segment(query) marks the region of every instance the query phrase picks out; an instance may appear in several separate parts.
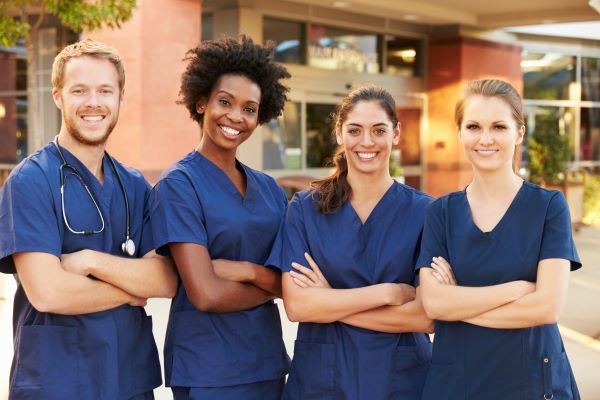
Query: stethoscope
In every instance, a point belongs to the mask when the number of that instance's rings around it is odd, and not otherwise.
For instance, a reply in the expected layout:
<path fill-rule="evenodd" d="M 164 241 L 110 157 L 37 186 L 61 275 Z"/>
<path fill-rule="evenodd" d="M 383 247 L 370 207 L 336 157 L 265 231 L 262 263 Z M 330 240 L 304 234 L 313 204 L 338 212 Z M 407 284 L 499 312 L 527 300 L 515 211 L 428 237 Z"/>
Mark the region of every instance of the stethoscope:
<path fill-rule="evenodd" d="M 58 140 L 58 136 L 56 136 L 53 142 L 62 160 L 62 164 L 60 167 L 60 185 L 62 214 L 64 222 L 67 228 L 71 233 L 79 235 L 90 235 L 100 233 L 104 231 L 105 225 L 103 215 L 96 200 L 76 168 L 67 162 L 61 150 Z M 95 206 L 101 221 L 101 227 L 96 229 L 77 231 L 72 228 L 68 221 L 65 210 L 64 186 L 65 186 L 64 168 L 71 170 L 81 183 Z M 116 176 L 123 195 L 125 205 L 126 217 L 126 229 L 125 240 L 121 245 L 121 249 L 122 253 L 132 257 L 135 253 L 135 244 L 130 237 L 130 212 L 127 194 L 123 182 L 117 169 L 114 161 L 110 155 L 105 150 L 105 153 Z"/>

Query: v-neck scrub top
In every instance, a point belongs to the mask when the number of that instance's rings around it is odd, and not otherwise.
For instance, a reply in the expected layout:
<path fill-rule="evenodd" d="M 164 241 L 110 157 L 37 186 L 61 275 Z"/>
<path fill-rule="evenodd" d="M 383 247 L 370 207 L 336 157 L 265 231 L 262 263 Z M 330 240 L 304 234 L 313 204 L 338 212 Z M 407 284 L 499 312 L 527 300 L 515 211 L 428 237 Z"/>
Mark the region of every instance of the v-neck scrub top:
<path fill-rule="evenodd" d="M 225 259 L 266 265 L 287 206 L 286 196 L 273 179 L 238 162 L 238 167 L 245 173 L 247 181 L 246 195 L 242 196 L 223 171 L 197 151 L 193 151 L 166 171 L 153 190 L 151 198 L 151 214 L 155 243 L 159 253 L 167 254 L 169 243 L 193 243 L 206 247 L 212 259 Z M 181 284 L 171 306 L 165 346 L 165 376 L 167 386 L 192 387 L 215 387 L 230 386 L 281 378 L 287 373 L 289 361 L 283 342 L 278 308 L 272 301 L 248 310 L 224 313 L 200 311 L 194 307 L 187 296 L 184 286 Z"/>
<path fill-rule="evenodd" d="M 14 306 L 14 355 L 10 379 L 10 399 L 67 399 L 104 400 L 127 399 L 150 391 L 161 384 L 160 368 L 157 351 L 152 332 L 152 322 L 142 307 L 121 306 L 105 311 L 80 315 L 62 315 L 37 311 L 31 304 L 18 278 Z M 0 192 L 0 272 L 16 274 L 12 255 L 19 252 L 43 252 L 57 256 L 85 249 L 90 249 L 115 255 L 122 255 L 120 247 L 125 238 L 126 222 L 124 199 L 116 176 L 105 155 L 103 162 L 104 184 L 100 183 L 82 163 L 63 147 L 62 151 L 67 161 L 76 168 L 94 196 L 104 217 L 104 232 L 90 235 L 77 235 L 70 232 L 64 224 L 61 204 L 59 167 L 62 163 L 54 144 L 50 143 L 26 159 L 15 168 Z M 139 172 L 115 162 L 128 196 L 131 219 L 131 237 L 137 248 L 136 257 L 140 257 L 153 249 L 151 228 L 146 205 L 151 188 Z M 98 229 L 102 226 L 97 210 L 81 183 L 70 169 L 65 168 L 65 212 L 69 222 L 74 230 Z"/>
<path fill-rule="evenodd" d="M 296 194 L 288 208 L 282 239 L 282 254 L 278 266 L 285 272 L 290 272 L 292 261 L 307 266 L 303 252 L 308 252 L 319 266 L 332 288 L 339 289 L 357 288 L 382 283 L 400 283 L 413 284 L 415 263 L 418 256 L 420 239 L 426 206 L 431 200 L 428 196 L 404 185 L 394 182 L 381 199 L 363 224 L 350 203 L 346 202 L 332 214 L 319 213 L 313 197 L 318 195 L 311 191 Z M 382 400 L 397 399 L 415 400 L 420 397 L 430 357 L 431 345 L 425 333 L 411 333 L 389 334 L 340 323 L 315 323 L 303 322 L 299 324 L 290 374 L 284 392 L 284 399 L 356 399 Z"/>
<path fill-rule="evenodd" d="M 525 181 L 502 218 L 491 232 L 482 232 L 474 223 L 465 191 L 452 193 L 437 200 L 428 208 L 423 237 L 422 250 L 418 263 L 418 267 L 429 267 L 433 256 L 441 256 L 449 261 L 459 285 L 477 287 L 500 284 L 517 280 L 536 281 L 539 260 L 554 258 L 570 260 L 572 270 L 580 268 L 581 264 L 573 241 L 568 206 L 562 193 L 545 189 Z M 488 400 L 579 399 L 579 395 L 556 323 L 520 329 L 492 329 L 459 321 L 455 322 L 436 321 L 432 363 L 426 382 L 423 398 L 440 400 L 483 399 Z"/>

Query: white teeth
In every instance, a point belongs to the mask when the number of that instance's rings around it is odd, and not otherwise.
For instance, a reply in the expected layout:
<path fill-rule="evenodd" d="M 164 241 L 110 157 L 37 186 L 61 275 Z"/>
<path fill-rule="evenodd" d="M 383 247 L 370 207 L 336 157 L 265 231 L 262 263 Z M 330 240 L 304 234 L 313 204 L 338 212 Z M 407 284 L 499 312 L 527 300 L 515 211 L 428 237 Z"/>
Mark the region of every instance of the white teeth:
<path fill-rule="evenodd" d="M 240 134 L 240 131 L 234 129 L 229 127 L 224 126 L 220 126 L 223 131 L 228 135 L 232 136 L 236 136 Z"/>
<path fill-rule="evenodd" d="M 82 117 L 84 120 L 93 122 L 100 121 L 105 117 L 101 116 L 97 116 L 87 115 Z"/>
<path fill-rule="evenodd" d="M 357 154 L 359 158 L 364 159 L 371 159 L 375 157 L 377 153 L 373 152 L 368 153 L 362 152 L 358 152 Z"/>

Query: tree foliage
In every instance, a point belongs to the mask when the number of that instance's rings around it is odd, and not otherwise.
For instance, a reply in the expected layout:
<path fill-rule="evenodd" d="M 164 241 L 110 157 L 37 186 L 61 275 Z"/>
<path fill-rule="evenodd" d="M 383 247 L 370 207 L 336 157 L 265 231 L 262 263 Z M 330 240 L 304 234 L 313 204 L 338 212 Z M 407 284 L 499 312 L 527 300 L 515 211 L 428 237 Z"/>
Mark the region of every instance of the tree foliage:
<path fill-rule="evenodd" d="M 529 140 L 529 158 L 530 180 L 537 183 L 559 183 L 563 181 L 565 168 L 571 157 L 572 150 L 570 144 L 569 136 L 560 134 L 557 118 L 554 114 L 550 113 L 549 114 L 536 116 L 536 122 L 535 129 Z"/>
<path fill-rule="evenodd" d="M 13 45 L 21 38 L 28 39 L 30 32 L 36 30 L 41 24 L 46 14 L 53 14 L 66 26 L 77 32 L 87 29 L 92 30 L 106 26 L 112 28 L 119 27 L 124 22 L 130 18 L 136 5 L 136 0 L 1 0 L 0 5 L 0 44 L 7 46 Z M 35 21 L 32 26 L 30 18 L 32 12 L 35 12 Z"/>

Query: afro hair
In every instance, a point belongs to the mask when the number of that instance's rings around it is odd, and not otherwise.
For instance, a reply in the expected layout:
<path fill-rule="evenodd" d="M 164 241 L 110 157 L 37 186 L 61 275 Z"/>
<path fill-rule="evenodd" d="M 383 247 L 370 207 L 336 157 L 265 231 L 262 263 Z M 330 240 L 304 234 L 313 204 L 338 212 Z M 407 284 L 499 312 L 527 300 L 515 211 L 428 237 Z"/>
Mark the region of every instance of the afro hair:
<path fill-rule="evenodd" d="M 182 76 L 178 103 L 186 105 L 192 119 L 201 123 L 204 117 L 196 111 L 196 104 L 199 99 L 208 99 L 216 83 L 221 76 L 229 74 L 244 76 L 257 84 L 261 91 L 261 97 L 258 115 L 258 123 L 263 124 L 281 115 L 287 96 L 288 88 L 280 83 L 280 79 L 289 78 L 290 74 L 285 67 L 273 61 L 274 49 L 274 43 L 270 42 L 264 46 L 253 43 L 250 37 L 242 35 L 239 41 L 232 38 L 210 41 L 204 41 L 196 48 L 189 50 L 185 59 L 188 63 L 187 67 Z"/>

